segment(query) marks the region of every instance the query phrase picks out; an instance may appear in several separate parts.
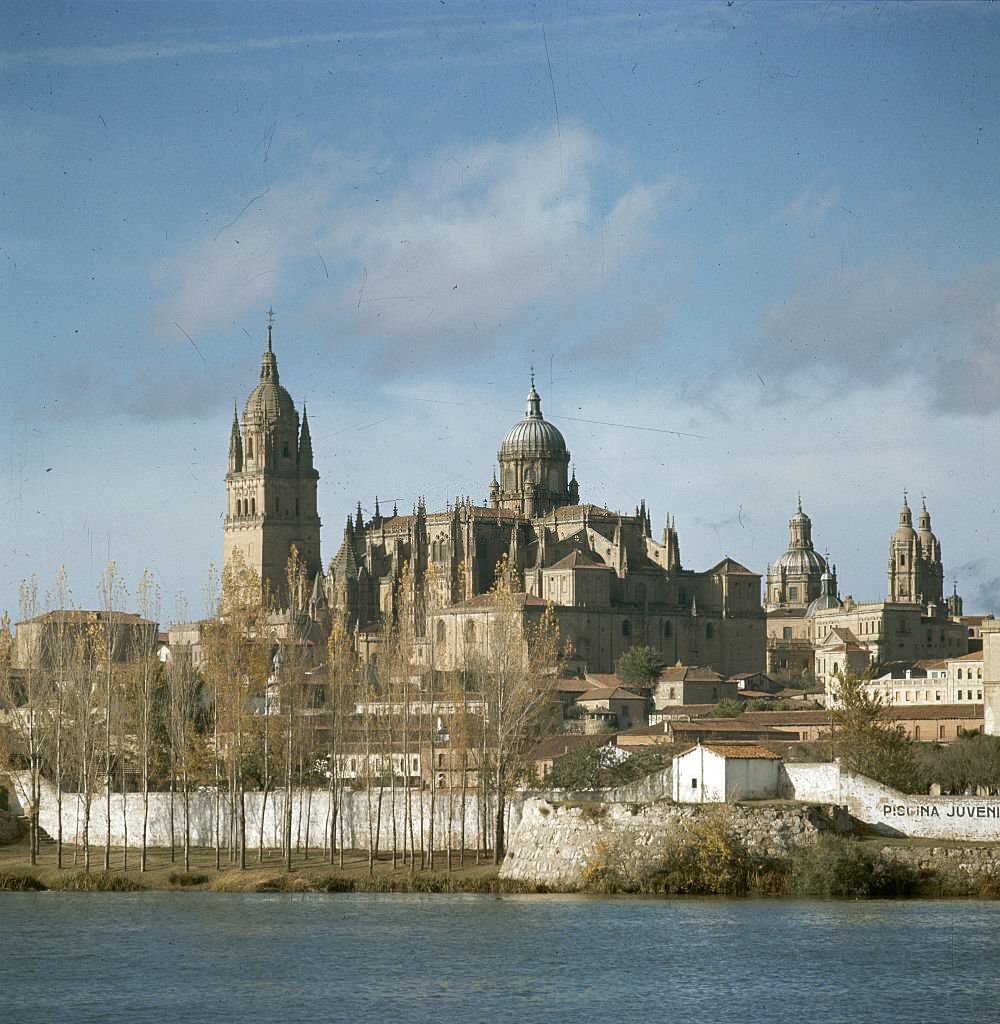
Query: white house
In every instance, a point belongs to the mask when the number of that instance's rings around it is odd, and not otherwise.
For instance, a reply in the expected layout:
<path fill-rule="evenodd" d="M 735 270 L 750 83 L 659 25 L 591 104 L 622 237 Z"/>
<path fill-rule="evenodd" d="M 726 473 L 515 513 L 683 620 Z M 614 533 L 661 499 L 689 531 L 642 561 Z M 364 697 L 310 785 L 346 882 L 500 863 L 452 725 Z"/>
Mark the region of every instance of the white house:
<path fill-rule="evenodd" d="M 758 744 L 733 742 L 723 743 L 702 743 L 673 758 L 673 798 L 676 802 L 689 803 L 726 802 L 745 799 L 769 799 L 778 796 L 780 756 Z"/>

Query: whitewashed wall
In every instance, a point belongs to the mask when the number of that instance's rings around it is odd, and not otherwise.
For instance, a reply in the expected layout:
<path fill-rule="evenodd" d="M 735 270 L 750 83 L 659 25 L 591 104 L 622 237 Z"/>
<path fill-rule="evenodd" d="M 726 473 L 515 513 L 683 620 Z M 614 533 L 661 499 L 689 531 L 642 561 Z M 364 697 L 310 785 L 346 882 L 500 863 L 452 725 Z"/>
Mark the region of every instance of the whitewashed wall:
<path fill-rule="evenodd" d="M 382 790 L 381 816 L 378 809 L 378 792 L 373 793 L 369 815 L 369 799 L 364 792 L 345 792 L 336 837 L 337 845 L 349 849 L 368 849 L 370 821 L 378 824 L 380 850 L 391 849 L 394 820 L 401 847 L 407 795 L 397 789 L 394 808 L 391 790 Z M 308 840 L 310 848 L 324 847 L 329 832 L 330 802 L 326 790 L 293 790 L 292 801 L 292 839 L 299 848 Z M 279 848 L 284 828 L 285 805 L 283 792 L 269 793 L 266 800 L 260 791 L 245 794 L 247 846 L 257 846 L 262 822 L 265 848 Z M 141 794 L 111 794 L 111 844 L 137 846 L 141 843 L 143 807 Z M 446 850 L 450 836 L 453 849 L 461 839 L 462 798 L 459 792 L 450 797 L 439 791 L 433 795 L 434 848 Z M 214 791 L 202 790 L 190 796 L 190 827 L 193 846 L 211 846 L 215 843 L 217 799 Z M 157 848 L 171 845 L 170 793 L 151 793 L 146 842 Z M 82 843 L 85 800 L 78 794 L 64 793 L 62 803 L 63 840 L 68 843 Z M 409 794 L 414 842 L 419 847 L 422 820 L 425 849 L 429 841 L 431 820 L 431 792 Z M 39 813 L 40 826 L 53 838 L 58 832 L 58 812 L 55 788 L 43 782 Z M 105 795 L 99 792 L 91 798 L 89 832 L 91 845 L 103 845 L 106 830 Z M 480 828 L 478 799 L 470 792 L 465 801 L 465 835 L 467 847 L 475 847 Z M 173 799 L 174 842 L 179 844 L 183 840 L 184 808 L 180 794 Z M 513 800 L 508 810 L 508 835 L 520 819 L 520 800 Z M 28 805 L 26 795 L 27 775 L 14 778 L 22 808 Z M 228 808 L 224 794 L 220 806 L 224 839 L 228 828 Z M 489 814 L 495 813 L 490 801 Z"/>
<path fill-rule="evenodd" d="M 854 817 L 879 829 L 883 834 L 942 839 L 1000 841 L 1000 799 L 958 796 L 929 797 L 903 794 L 866 777 L 841 769 L 838 764 L 810 765 L 788 763 L 783 766 L 795 799 L 808 802 L 834 803 L 845 806 Z"/>

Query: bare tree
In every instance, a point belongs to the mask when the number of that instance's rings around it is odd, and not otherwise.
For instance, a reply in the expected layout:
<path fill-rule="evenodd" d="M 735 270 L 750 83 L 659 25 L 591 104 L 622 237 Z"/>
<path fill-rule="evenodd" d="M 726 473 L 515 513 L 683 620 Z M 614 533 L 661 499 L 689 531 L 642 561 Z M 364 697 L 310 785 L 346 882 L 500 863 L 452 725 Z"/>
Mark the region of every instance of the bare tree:
<path fill-rule="evenodd" d="M 548 726 L 554 687 L 563 656 L 558 624 L 551 605 L 534 621 L 529 620 L 516 570 L 504 559 L 498 567 L 488 614 L 485 618 L 485 635 L 473 657 L 473 671 L 483 693 L 486 719 L 481 774 L 485 774 L 494 803 L 492 836 L 495 863 L 501 863 L 505 850 L 506 813 L 511 792 L 524 771 L 527 753 Z"/>

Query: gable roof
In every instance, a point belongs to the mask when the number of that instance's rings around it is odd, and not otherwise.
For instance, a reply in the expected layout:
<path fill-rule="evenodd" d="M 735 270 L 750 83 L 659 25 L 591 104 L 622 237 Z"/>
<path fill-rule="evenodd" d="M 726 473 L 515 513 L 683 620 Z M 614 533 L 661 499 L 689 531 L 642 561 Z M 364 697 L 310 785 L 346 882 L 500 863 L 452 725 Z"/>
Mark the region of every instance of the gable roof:
<path fill-rule="evenodd" d="M 781 756 L 761 745 L 754 743 L 745 743 L 733 742 L 724 744 L 708 742 L 701 744 L 702 748 L 728 759 L 767 760 L 781 760 Z"/>
<path fill-rule="evenodd" d="M 744 575 L 758 577 L 761 575 L 756 573 L 727 556 L 709 570 L 707 572 L 714 574 Z"/>
<path fill-rule="evenodd" d="M 622 700 L 640 700 L 644 702 L 645 698 L 633 692 L 622 687 L 596 687 L 582 694 L 577 698 L 577 702 L 613 699 Z"/>
<path fill-rule="evenodd" d="M 578 549 L 574 550 L 556 563 L 548 568 L 552 570 L 575 569 L 583 569 L 613 571 L 611 567 L 595 559 Z"/>
<path fill-rule="evenodd" d="M 657 681 L 662 682 L 701 682 L 717 684 L 723 682 L 723 677 L 718 673 L 710 669 L 699 666 L 676 665 L 664 668 L 661 672 Z"/>

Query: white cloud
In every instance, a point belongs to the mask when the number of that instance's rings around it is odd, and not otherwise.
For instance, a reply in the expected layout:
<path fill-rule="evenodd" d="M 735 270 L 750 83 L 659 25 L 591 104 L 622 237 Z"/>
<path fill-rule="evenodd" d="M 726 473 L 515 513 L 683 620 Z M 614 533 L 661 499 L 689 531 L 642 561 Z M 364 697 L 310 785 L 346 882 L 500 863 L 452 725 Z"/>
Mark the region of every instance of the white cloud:
<path fill-rule="evenodd" d="M 947 279 L 934 277 L 908 259 L 850 268 L 811 279 L 784 301 L 763 313 L 758 337 L 746 347 L 746 361 L 765 375 L 770 383 L 783 381 L 786 388 L 811 384 L 818 395 L 860 389 L 879 389 L 900 383 L 913 389 L 914 400 L 957 414 L 972 414 L 1000 407 L 1000 263 L 982 264 Z"/>
<path fill-rule="evenodd" d="M 779 215 L 778 220 L 803 224 L 814 224 L 820 221 L 832 210 L 842 204 L 843 192 L 838 186 L 824 189 L 815 184 L 810 184 L 803 192 L 785 206 Z"/>
<path fill-rule="evenodd" d="M 162 335 L 177 335 L 175 323 L 204 332 L 223 327 L 250 310 L 264 308 L 273 295 L 295 293 L 297 304 L 325 322 L 337 321 L 336 335 L 377 339 L 387 362 L 399 348 L 466 353 L 472 341 L 484 353 L 534 307 L 555 315 L 612 283 L 626 262 L 638 258 L 652 242 L 651 226 L 686 184 L 678 179 L 625 183 L 608 147 L 584 127 L 570 125 L 559 134 L 532 134 L 517 140 L 444 150 L 408 169 L 349 160 L 333 152 L 318 153 L 299 177 L 234 200 L 230 216 L 205 237 L 157 268 L 158 278 L 168 296 L 156 313 Z"/>

